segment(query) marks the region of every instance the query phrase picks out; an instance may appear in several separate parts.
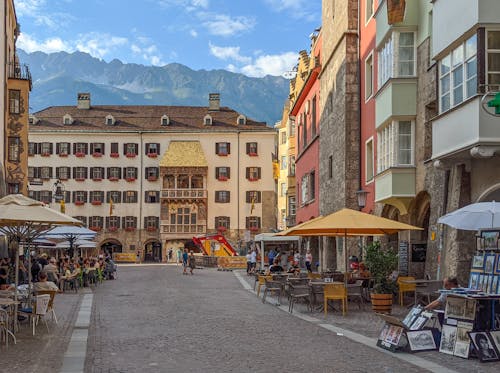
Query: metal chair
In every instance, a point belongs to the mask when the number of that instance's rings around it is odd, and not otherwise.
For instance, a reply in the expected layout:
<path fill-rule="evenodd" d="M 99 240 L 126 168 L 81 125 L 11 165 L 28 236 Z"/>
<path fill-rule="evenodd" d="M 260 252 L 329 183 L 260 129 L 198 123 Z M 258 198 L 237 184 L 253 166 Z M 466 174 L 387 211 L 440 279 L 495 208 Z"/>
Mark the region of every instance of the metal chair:
<path fill-rule="evenodd" d="M 263 294 L 262 303 L 265 303 L 266 297 L 268 293 L 278 293 L 278 301 L 277 305 L 280 305 L 280 302 L 282 290 L 282 286 L 281 282 L 274 280 L 266 278 L 264 279 L 265 283 L 265 288 Z"/>
<path fill-rule="evenodd" d="M 365 298 L 364 300 L 363 288 L 363 284 L 364 280 L 356 280 L 355 284 L 351 284 L 347 286 L 347 295 L 349 299 L 353 299 L 354 298 L 358 300 L 359 301 L 358 305 L 360 309 L 361 309 L 364 304 Z"/>
<path fill-rule="evenodd" d="M 310 289 L 308 285 L 297 285 L 289 284 L 289 312 L 293 314 L 293 309 L 294 305 L 298 300 L 303 299 L 308 303 L 308 308 L 312 307 L 311 306 L 310 297 Z"/>
<path fill-rule="evenodd" d="M 9 316 L 9 311 L 8 313 L 6 309 L 0 308 L 0 337 L 5 340 L 6 345 L 8 348 L 9 336 L 13 339 L 15 345 L 17 342 L 16 337 L 10 329 L 10 326 L 12 323 Z"/>

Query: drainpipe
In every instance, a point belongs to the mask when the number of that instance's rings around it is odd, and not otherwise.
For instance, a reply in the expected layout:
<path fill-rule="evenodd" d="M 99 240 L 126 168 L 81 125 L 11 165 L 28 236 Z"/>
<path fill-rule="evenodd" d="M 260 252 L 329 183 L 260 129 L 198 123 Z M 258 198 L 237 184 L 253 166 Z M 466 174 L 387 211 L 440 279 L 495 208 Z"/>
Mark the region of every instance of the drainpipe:
<path fill-rule="evenodd" d="M 143 222 L 143 202 L 144 204 L 143 195 L 143 160 L 144 162 L 143 132 L 139 130 L 140 138 L 139 152 L 140 154 L 140 169 L 138 175 L 140 181 L 139 186 L 140 189 L 139 194 L 139 218 L 138 225 L 141 229 L 138 229 L 139 233 L 139 248 L 142 253 L 142 229 L 144 229 L 142 222 Z"/>
<path fill-rule="evenodd" d="M 361 87 L 361 68 L 362 64 L 361 64 L 360 41 L 360 32 L 361 26 L 360 28 L 361 23 L 360 14 L 361 1 L 358 0 L 358 5 L 357 14 L 358 18 L 357 37 L 357 55 L 358 67 L 357 71 L 358 85 L 358 112 L 359 134 L 359 153 L 360 157 L 359 162 L 359 190 L 361 190 L 363 186 L 362 183 L 362 158 L 361 156 L 363 147 L 362 134 L 361 112 L 362 106 L 362 101 L 361 96 L 362 92 Z"/>
<path fill-rule="evenodd" d="M 239 243 L 241 239 L 240 234 L 240 204 L 241 202 L 239 197 L 240 191 L 240 130 L 237 130 L 237 202 L 237 238 Z"/>

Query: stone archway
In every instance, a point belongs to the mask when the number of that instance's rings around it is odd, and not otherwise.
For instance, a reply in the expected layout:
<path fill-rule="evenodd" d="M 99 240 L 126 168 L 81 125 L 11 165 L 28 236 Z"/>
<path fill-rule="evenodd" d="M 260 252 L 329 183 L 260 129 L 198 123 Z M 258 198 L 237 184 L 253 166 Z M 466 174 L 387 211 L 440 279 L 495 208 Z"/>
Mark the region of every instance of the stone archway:
<path fill-rule="evenodd" d="M 387 204 L 383 208 L 381 216 L 388 219 L 396 221 L 400 221 L 400 213 L 397 207 Z M 391 235 L 386 235 L 381 241 L 387 244 L 388 247 L 391 247 L 396 250 L 398 249 L 399 239 L 399 235 L 400 234 L 396 233 Z"/>
<path fill-rule="evenodd" d="M 478 199 L 477 202 L 490 202 L 494 201 L 496 202 L 500 202 L 500 184 L 496 184 L 487 189 Z"/>
<path fill-rule="evenodd" d="M 106 255 L 111 255 L 114 253 L 122 253 L 123 247 L 122 243 L 119 241 L 115 239 L 105 239 L 104 241 L 99 244 L 100 250 Z"/>
<path fill-rule="evenodd" d="M 162 250 L 162 245 L 160 241 L 156 239 L 150 239 L 145 242 L 144 245 L 143 249 L 144 253 L 144 257 L 143 258 L 144 262 L 161 262 L 163 261 Z"/>

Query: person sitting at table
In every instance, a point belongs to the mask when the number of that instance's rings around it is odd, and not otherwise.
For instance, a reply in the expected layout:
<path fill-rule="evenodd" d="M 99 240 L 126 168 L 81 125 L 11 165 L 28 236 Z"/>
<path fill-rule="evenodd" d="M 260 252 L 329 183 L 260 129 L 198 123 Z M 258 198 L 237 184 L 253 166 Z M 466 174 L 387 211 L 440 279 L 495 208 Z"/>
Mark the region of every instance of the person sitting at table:
<path fill-rule="evenodd" d="M 288 269 L 287 273 L 291 273 L 296 274 L 300 273 L 300 269 L 297 261 L 294 261 L 290 268 Z"/>
<path fill-rule="evenodd" d="M 427 305 L 425 307 L 426 310 L 443 309 L 445 309 L 444 308 L 446 304 L 447 292 L 441 292 L 440 296 L 435 300 Z M 446 277 L 443 281 L 443 286 L 445 290 L 450 290 L 454 288 L 458 288 L 459 286 L 458 281 L 456 277 Z"/>
<path fill-rule="evenodd" d="M 371 277 L 371 274 L 369 270 L 368 270 L 363 262 L 360 262 L 357 270 L 353 271 L 353 277 L 361 279 L 365 279 Z"/>
<path fill-rule="evenodd" d="M 4 267 L 0 267 L 0 290 L 4 290 L 3 289 L 8 287 L 8 277 L 7 272 Z"/>
<path fill-rule="evenodd" d="M 280 264 L 280 259 L 278 258 L 276 258 L 273 263 L 269 268 L 269 273 L 274 273 L 283 272 L 284 270 L 282 266 Z"/>
<path fill-rule="evenodd" d="M 54 282 L 48 280 L 47 272 L 43 271 L 39 273 L 39 281 L 35 283 L 34 284 L 34 288 L 35 292 L 37 291 L 52 290 L 56 291 L 60 291 L 58 287 Z"/>
<path fill-rule="evenodd" d="M 48 280 L 57 283 L 59 278 L 58 272 L 58 268 L 56 264 L 56 259 L 54 258 L 50 258 L 48 263 L 43 269 L 43 273 L 44 271 L 47 275 Z"/>

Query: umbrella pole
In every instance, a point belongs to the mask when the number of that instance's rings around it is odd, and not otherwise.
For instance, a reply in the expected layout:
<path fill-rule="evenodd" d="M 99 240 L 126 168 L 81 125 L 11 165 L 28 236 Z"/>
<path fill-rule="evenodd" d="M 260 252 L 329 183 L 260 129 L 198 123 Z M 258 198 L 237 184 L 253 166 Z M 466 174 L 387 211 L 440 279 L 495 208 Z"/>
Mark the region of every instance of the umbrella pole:
<path fill-rule="evenodd" d="M 347 230 L 345 230 L 343 243 L 344 253 L 344 261 L 345 269 L 344 282 L 347 289 L 347 274 L 348 268 L 347 257 L 348 259 L 347 252 L 347 241 L 346 243 L 347 237 Z"/>
<path fill-rule="evenodd" d="M 19 264 L 20 266 L 19 257 L 19 251 L 20 243 L 19 230 L 18 233 L 17 237 L 16 235 L 17 243 L 16 253 L 15 264 L 15 292 L 14 299 L 15 303 L 14 324 L 14 329 L 18 331 L 18 321 L 17 317 L 18 309 L 18 297 L 19 275 Z M 5 337 L 8 338 L 8 335 Z"/>

